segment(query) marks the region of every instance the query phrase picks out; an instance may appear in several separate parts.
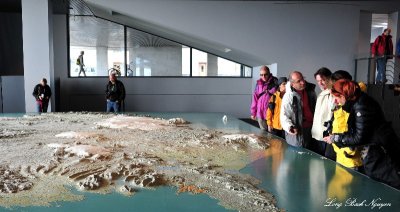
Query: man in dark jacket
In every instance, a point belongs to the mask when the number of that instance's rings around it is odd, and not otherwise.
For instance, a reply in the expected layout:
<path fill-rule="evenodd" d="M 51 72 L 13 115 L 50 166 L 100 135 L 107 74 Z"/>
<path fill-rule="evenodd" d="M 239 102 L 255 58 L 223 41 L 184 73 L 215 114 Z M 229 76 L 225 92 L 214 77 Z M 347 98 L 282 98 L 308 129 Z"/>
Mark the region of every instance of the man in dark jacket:
<path fill-rule="evenodd" d="M 122 82 L 118 80 L 115 73 L 111 73 L 109 76 L 109 81 L 106 87 L 107 110 L 107 112 L 111 112 L 112 111 L 117 112 L 115 113 L 120 112 L 120 108 L 125 98 L 125 88 Z"/>
<path fill-rule="evenodd" d="M 385 29 L 383 33 L 376 38 L 372 46 L 371 51 L 371 55 L 374 59 L 375 55 L 376 57 L 377 70 L 376 83 L 386 83 L 386 66 L 387 60 L 392 58 L 393 53 L 393 49 L 392 36 L 390 35 L 391 31 L 391 29 L 387 28 L 389 29 Z"/>
<path fill-rule="evenodd" d="M 45 113 L 46 112 L 47 112 L 49 100 L 52 94 L 50 87 L 47 85 L 47 81 L 46 78 L 43 78 L 40 83 L 35 86 L 32 95 L 35 97 L 36 101 L 36 112 L 40 113 L 41 112 Z"/>

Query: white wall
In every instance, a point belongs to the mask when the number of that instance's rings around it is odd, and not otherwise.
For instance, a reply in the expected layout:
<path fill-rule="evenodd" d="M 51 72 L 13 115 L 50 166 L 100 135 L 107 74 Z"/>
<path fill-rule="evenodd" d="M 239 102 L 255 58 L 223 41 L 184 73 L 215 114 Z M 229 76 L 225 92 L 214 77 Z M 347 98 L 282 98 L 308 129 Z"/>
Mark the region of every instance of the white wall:
<path fill-rule="evenodd" d="M 371 30 L 371 37 L 370 42 L 373 43 L 378 36 L 382 34 L 385 28 L 383 27 L 378 27 L 380 28 L 375 28 Z"/>
<path fill-rule="evenodd" d="M 245 53 L 249 54 L 263 62 L 259 64 L 249 64 L 255 66 L 278 63 L 278 75 L 286 75 L 293 70 L 298 70 L 304 72 L 306 77 L 313 80 L 313 74 L 318 68 L 325 66 L 333 70 L 342 69 L 354 72 L 354 59 L 357 52 L 357 45 L 359 21 L 359 11 L 356 7 L 331 4 L 275 4 L 270 2 L 252 1 L 131 1 L 117 0 L 112 2 L 105 0 L 88 0 L 86 1 L 132 17 L 165 27 L 177 32 L 215 42 L 232 49 L 239 49 Z"/>

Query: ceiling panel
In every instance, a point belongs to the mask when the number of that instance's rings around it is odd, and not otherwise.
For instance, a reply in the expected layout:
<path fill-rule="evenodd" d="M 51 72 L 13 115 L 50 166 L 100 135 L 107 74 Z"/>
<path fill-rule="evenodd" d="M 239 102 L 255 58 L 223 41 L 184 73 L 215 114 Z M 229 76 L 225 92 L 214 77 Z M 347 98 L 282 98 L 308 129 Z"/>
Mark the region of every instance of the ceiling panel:
<path fill-rule="evenodd" d="M 124 47 L 124 30 L 122 25 L 116 23 L 92 16 L 70 16 L 70 44 L 73 46 L 79 46 L 94 47 L 98 46 L 112 48 L 119 48 Z M 136 47 L 134 48 L 143 47 L 162 47 L 169 46 L 180 47 L 180 44 L 167 40 L 151 34 L 130 28 L 127 28 L 127 47 L 129 48 Z"/>

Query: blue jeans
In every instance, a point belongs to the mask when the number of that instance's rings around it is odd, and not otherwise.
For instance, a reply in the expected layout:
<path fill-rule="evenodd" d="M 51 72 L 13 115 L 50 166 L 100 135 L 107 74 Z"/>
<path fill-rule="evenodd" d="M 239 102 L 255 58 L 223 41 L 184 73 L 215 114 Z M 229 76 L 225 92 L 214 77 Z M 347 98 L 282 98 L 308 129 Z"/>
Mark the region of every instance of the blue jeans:
<path fill-rule="evenodd" d="M 46 113 L 48 109 L 48 102 L 42 101 L 36 101 L 36 112 L 39 113 Z"/>
<path fill-rule="evenodd" d="M 112 111 L 116 113 L 118 113 L 120 110 L 120 104 L 119 102 L 107 100 L 107 108 L 106 112 L 112 112 Z"/>
<path fill-rule="evenodd" d="M 386 65 L 387 59 L 386 57 L 382 57 L 377 59 L 377 73 L 376 80 L 374 81 L 379 82 L 385 82 L 386 78 Z"/>

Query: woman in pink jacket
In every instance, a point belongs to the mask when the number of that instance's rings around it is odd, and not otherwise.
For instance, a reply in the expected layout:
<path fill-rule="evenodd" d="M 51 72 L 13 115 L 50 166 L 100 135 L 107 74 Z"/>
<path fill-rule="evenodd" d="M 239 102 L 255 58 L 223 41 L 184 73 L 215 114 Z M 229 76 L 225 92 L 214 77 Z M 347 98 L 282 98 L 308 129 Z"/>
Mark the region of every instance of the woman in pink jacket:
<path fill-rule="evenodd" d="M 268 128 L 266 121 L 266 113 L 270 97 L 273 95 L 277 88 L 277 78 L 273 76 L 270 72 L 269 68 L 266 66 L 262 66 L 260 70 L 260 78 L 257 82 L 253 95 L 251 107 L 251 118 L 258 121 L 259 125 L 262 130 L 267 130 Z"/>

